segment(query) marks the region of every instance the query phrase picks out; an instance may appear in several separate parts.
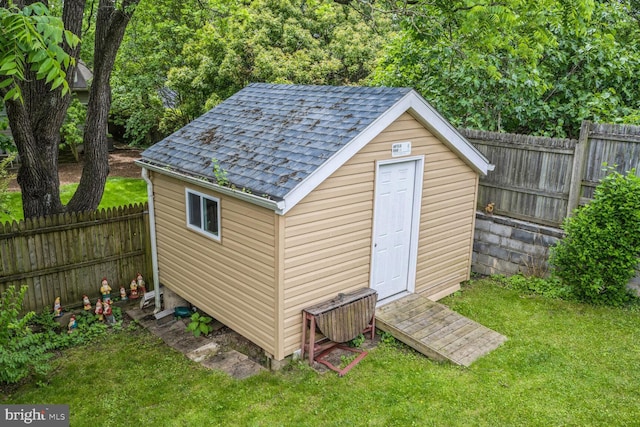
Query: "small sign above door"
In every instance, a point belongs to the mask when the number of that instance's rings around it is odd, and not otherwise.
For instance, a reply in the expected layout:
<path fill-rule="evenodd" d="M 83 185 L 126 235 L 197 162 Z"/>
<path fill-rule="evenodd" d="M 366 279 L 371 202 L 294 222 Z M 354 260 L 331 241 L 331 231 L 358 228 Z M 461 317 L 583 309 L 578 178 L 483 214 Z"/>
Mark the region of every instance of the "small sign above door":
<path fill-rule="evenodd" d="M 400 143 L 394 143 L 392 146 L 392 157 L 396 157 L 405 156 L 411 154 L 411 142 L 404 142 Z"/>

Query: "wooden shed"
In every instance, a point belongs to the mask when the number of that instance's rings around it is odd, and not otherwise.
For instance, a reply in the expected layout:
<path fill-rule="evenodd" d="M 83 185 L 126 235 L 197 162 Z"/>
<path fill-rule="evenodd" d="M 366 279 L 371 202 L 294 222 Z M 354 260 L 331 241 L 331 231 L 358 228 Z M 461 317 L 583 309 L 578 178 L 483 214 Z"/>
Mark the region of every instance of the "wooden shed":
<path fill-rule="evenodd" d="M 343 293 L 366 287 L 376 288 L 380 305 L 414 292 L 436 300 L 458 290 L 460 282 L 469 279 L 479 174 L 486 174 L 493 166 L 416 92 L 408 88 L 357 87 L 251 84 L 191 123 L 143 152 L 139 163 L 152 191 L 151 218 L 155 233 L 159 282 L 263 348 L 269 357 L 279 361 L 301 348 L 302 309 Z"/>

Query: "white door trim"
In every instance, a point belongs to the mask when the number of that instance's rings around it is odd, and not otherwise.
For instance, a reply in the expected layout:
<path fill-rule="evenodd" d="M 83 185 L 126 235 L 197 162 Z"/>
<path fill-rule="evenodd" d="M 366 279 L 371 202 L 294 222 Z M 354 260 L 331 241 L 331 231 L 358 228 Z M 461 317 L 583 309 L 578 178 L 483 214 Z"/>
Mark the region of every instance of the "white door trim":
<path fill-rule="evenodd" d="M 373 208 L 372 234 L 370 264 L 370 287 L 374 286 L 375 256 L 376 220 L 377 182 L 379 174 L 380 166 L 394 163 L 415 162 L 415 175 L 411 232 L 411 239 L 409 253 L 409 262 L 407 278 L 407 290 L 379 301 L 378 305 L 385 304 L 404 295 L 415 292 L 415 287 L 417 264 L 418 245 L 420 225 L 420 220 L 424 174 L 424 161 L 425 157 L 423 155 L 376 161 Z"/>

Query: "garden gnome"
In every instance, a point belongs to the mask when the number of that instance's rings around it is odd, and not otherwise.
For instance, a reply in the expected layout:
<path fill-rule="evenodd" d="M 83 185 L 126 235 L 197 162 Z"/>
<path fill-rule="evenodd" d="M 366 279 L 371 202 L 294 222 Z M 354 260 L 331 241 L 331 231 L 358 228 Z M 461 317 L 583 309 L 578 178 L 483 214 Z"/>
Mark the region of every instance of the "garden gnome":
<path fill-rule="evenodd" d="M 124 301 L 128 300 L 128 299 L 125 288 L 122 285 L 120 288 L 120 297 L 122 301 Z"/>
<path fill-rule="evenodd" d="M 100 290 L 102 297 L 102 301 L 105 302 L 112 300 L 110 294 L 112 289 L 109 285 L 107 280 L 105 276 L 102 280 Z"/>
<path fill-rule="evenodd" d="M 102 321 L 104 320 L 103 313 L 103 306 L 101 300 L 102 299 L 98 299 L 96 303 L 95 312 L 95 313 L 98 317 L 98 320 Z"/>
<path fill-rule="evenodd" d="M 54 309 L 53 309 L 55 318 L 56 317 L 61 317 L 62 315 L 61 301 L 60 297 L 56 297 L 54 304 Z"/>
<path fill-rule="evenodd" d="M 132 299 L 136 299 L 139 297 L 138 292 L 138 288 L 136 280 L 135 279 L 131 281 L 130 288 L 130 298 Z"/>
<path fill-rule="evenodd" d="M 84 310 L 86 311 L 90 311 L 92 308 L 90 300 L 88 296 L 87 295 L 83 295 L 83 302 Z"/>
<path fill-rule="evenodd" d="M 72 333 L 77 327 L 77 323 L 75 315 L 71 315 L 71 317 L 68 326 L 68 333 Z"/>
<path fill-rule="evenodd" d="M 115 319 L 113 313 L 112 315 L 111 300 L 104 302 L 104 314 L 106 318 L 107 323 L 111 324 L 115 324 Z"/>
<path fill-rule="evenodd" d="M 137 275 L 136 279 L 140 294 L 144 294 L 146 291 L 145 282 L 140 272 L 138 272 Z"/>

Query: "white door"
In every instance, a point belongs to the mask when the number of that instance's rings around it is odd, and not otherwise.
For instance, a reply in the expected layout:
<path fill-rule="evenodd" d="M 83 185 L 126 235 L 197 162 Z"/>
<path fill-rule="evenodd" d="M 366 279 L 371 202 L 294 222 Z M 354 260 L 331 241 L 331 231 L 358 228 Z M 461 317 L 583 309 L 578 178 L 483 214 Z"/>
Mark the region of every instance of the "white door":
<path fill-rule="evenodd" d="M 416 160 L 406 162 L 392 163 L 379 165 L 376 183 L 376 196 L 374 212 L 374 233 L 371 286 L 377 290 L 379 300 L 407 291 L 409 287 L 409 283 L 412 249 L 414 207 L 416 172 Z"/>

